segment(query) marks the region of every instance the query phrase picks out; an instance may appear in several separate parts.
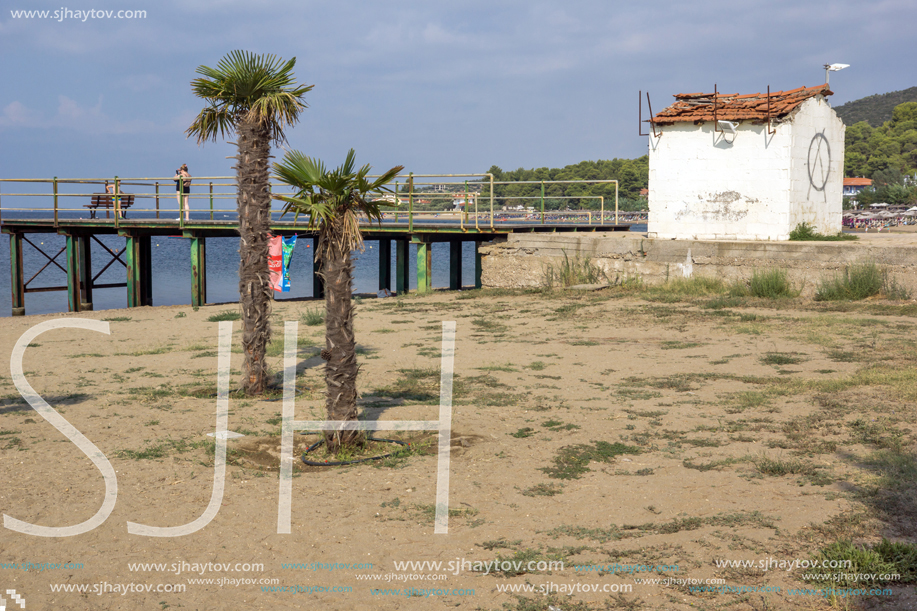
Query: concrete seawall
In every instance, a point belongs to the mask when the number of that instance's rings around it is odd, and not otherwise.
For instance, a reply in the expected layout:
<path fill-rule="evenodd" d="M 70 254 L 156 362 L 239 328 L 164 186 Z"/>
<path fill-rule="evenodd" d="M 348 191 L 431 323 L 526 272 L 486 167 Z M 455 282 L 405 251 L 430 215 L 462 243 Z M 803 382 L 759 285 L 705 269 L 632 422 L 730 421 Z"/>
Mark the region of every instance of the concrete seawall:
<path fill-rule="evenodd" d="M 518 288 L 542 286 L 546 265 L 557 265 L 565 257 L 585 256 L 602 269 L 612 282 L 637 274 L 649 283 L 663 282 L 668 278 L 702 275 L 721 278 L 727 281 L 749 278 L 755 269 L 778 268 L 787 270 L 790 279 L 807 297 L 813 294 L 819 281 L 843 271 L 848 264 L 873 261 L 886 267 L 894 279 L 917 295 L 917 233 L 865 235 L 858 241 L 832 242 L 772 242 L 703 241 L 652 239 L 637 233 L 596 234 L 584 233 L 551 234 L 545 233 L 518 233 L 482 246 L 482 282 L 485 287 Z"/>

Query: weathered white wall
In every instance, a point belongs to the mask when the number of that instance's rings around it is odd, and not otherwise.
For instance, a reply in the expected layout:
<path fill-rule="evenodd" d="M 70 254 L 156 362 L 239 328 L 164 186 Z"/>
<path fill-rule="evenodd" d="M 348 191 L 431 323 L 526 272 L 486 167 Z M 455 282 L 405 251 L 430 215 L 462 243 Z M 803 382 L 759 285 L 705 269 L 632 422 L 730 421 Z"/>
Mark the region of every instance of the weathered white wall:
<path fill-rule="evenodd" d="M 820 95 L 802 104 L 791 117 L 775 127 L 776 134 L 767 134 L 766 125 L 752 125 L 750 121 L 739 124 L 736 135 L 714 131 L 712 121 L 703 124 L 683 123 L 663 127 L 661 137 L 649 136 L 649 236 L 668 239 L 729 240 L 787 240 L 790 232 L 799 222 L 808 222 L 824 233 L 837 233 L 841 228 L 843 125 Z M 830 162 L 826 165 L 821 157 L 816 157 L 819 172 L 828 171 L 825 187 L 820 191 L 810 187 L 808 166 L 809 146 L 816 132 L 824 133 L 825 141 L 817 140 L 821 151 L 831 148 Z M 818 173 L 819 186 L 824 175 Z"/>
<path fill-rule="evenodd" d="M 804 222 L 813 225 L 819 233 L 836 234 L 842 230 L 843 167 L 845 128 L 843 123 L 822 96 L 816 96 L 803 103 L 793 117 L 793 132 L 789 230 Z"/>

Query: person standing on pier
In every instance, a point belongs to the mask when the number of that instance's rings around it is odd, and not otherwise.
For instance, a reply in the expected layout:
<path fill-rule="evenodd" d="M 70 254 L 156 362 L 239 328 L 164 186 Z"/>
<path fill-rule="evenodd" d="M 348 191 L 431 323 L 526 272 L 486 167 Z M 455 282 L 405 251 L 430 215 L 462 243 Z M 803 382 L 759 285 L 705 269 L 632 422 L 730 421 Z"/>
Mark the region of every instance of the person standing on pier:
<path fill-rule="evenodd" d="M 190 221 L 190 211 L 189 198 L 191 177 L 189 173 L 187 164 L 184 164 L 177 170 L 174 179 L 176 183 L 177 199 L 179 206 L 180 214 L 179 221 L 183 210 L 185 217 L 185 222 Z"/>

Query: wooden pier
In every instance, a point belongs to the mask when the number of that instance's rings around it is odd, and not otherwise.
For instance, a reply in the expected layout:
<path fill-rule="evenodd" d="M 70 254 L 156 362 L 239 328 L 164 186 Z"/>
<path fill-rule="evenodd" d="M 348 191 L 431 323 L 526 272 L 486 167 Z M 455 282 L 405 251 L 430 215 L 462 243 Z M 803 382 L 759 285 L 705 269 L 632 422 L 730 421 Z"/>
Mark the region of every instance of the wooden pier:
<path fill-rule="evenodd" d="M 69 312 L 93 310 L 93 289 L 127 287 L 127 307 L 153 306 L 151 237 L 178 236 L 190 239 L 191 249 L 192 307 L 207 303 L 206 238 L 238 237 L 238 222 L 209 220 L 171 221 L 160 219 L 126 219 L 116 217 L 112 219 L 2 219 L 0 231 L 10 236 L 12 316 L 25 316 L 25 295 L 30 292 L 67 291 Z M 475 287 L 481 287 L 481 263 L 478 246 L 501 235 L 523 232 L 588 232 L 627 231 L 630 224 L 540 223 L 524 224 L 519 222 L 481 223 L 419 222 L 413 219 L 408 222 L 388 222 L 362 226 L 364 240 L 379 240 L 379 290 L 385 289 L 397 294 L 408 293 L 410 244 L 417 244 L 417 292 L 432 291 L 432 243 L 447 241 L 450 245 L 450 289 L 457 290 L 463 287 L 462 242 L 475 242 Z M 31 288 L 24 277 L 23 242 L 30 244 L 49 260 L 45 267 L 54 264 L 66 273 L 67 286 Z M 125 247 L 119 251 L 94 275 L 90 244 L 100 235 L 117 235 L 125 238 Z M 28 239 L 29 234 L 50 234 L 65 235 L 67 247 L 51 257 Z M 309 240 L 310 233 L 302 223 L 277 221 L 270 226 L 274 235 L 287 236 L 296 234 Z M 125 283 L 98 284 L 94 280 L 116 261 L 126 268 Z M 318 298 L 324 295 L 320 277 L 313 272 L 313 295 Z M 63 267 L 55 258 L 65 252 L 67 263 Z M 393 250 L 396 264 L 394 278 L 391 273 Z"/>

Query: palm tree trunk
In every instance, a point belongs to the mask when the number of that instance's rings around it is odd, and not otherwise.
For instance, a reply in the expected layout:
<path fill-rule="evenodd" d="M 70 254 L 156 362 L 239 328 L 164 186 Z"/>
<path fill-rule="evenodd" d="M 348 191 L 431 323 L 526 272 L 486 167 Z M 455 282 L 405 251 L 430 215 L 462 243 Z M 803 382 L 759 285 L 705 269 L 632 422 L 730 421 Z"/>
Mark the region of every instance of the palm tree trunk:
<path fill-rule="evenodd" d="M 343 214 L 339 214 L 326 226 L 320 237 L 322 257 L 322 274 L 325 287 L 326 323 L 326 354 L 328 358 L 325 370 L 325 378 L 327 387 L 326 406 L 329 420 L 356 420 L 358 415 L 356 403 L 357 395 L 356 382 L 359 367 L 356 360 L 353 324 L 352 288 L 353 268 L 350 251 L 343 243 Z M 326 432 L 326 444 L 329 451 L 337 452 L 341 446 L 361 445 L 365 439 L 361 431 L 341 431 L 337 432 Z"/>
<path fill-rule="evenodd" d="M 266 345 L 270 340 L 270 318 L 272 299 L 268 268 L 270 213 L 270 202 L 268 162 L 270 151 L 269 134 L 265 128 L 250 120 L 242 119 L 238 124 L 238 153 L 236 166 L 238 193 L 238 207 L 240 242 L 239 290 L 242 313 L 242 343 L 244 356 L 242 386 L 247 395 L 263 394 L 267 384 L 268 372 L 265 360 Z"/>

